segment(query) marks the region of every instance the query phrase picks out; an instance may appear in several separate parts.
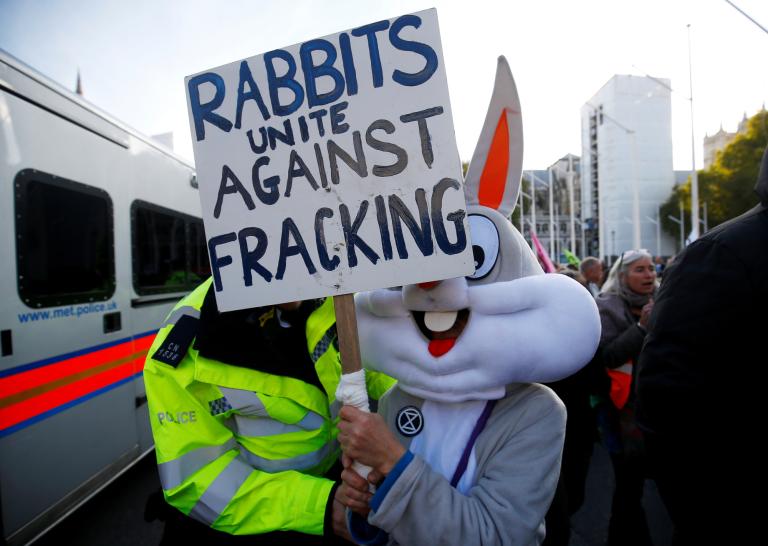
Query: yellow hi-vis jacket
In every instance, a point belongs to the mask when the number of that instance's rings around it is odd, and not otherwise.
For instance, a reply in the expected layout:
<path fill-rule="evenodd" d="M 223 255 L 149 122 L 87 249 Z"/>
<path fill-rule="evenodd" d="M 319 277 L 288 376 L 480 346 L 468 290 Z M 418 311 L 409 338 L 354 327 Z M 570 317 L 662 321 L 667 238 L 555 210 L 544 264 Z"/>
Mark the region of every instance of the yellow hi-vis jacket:
<path fill-rule="evenodd" d="M 323 389 L 296 378 L 276 375 L 212 360 L 199 355 L 191 341 L 204 299 L 211 283 L 210 278 L 179 303 L 168 316 L 149 351 L 144 371 L 144 377 L 160 478 L 166 500 L 182 512 L 218 530 L 232 534 L 255 534 L 288 530 L 317 535 L 323 534 L 325 511 L 334 482 L 321 476 L 338 460 L 337 428 L 339 404 L 334 398 L 341 371 L 339 355 L 334 346 L 335 320 L 332 297 L 328 299 L 307 318 L 305 330 L 308 350 Z M 367 377 L 369 394 L 376 399 L 394 384 L 394 379 L 370 372 Z"/>

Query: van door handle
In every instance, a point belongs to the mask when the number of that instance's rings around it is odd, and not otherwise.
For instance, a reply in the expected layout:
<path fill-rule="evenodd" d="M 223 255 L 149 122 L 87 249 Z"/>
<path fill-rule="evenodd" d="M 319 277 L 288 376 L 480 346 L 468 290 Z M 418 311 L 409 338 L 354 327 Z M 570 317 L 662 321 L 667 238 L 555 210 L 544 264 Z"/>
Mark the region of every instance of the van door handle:
<path fill-rule="evenodd" d="M 118 331 L 122 329 L 121 320 L 121 314 L 118 310 L 118 312 L 106 313 L 103 317 L 103 329 L 104 333 L 110 333 Z"/>
<path fill-rule="evenodd" d="M 0 333 L 0 355 L 4 357 L 5 356 L 9 356 L 13 354 L 12 341 L 12 332 L 9 328 L 8 330 L 2 330 Z"/>

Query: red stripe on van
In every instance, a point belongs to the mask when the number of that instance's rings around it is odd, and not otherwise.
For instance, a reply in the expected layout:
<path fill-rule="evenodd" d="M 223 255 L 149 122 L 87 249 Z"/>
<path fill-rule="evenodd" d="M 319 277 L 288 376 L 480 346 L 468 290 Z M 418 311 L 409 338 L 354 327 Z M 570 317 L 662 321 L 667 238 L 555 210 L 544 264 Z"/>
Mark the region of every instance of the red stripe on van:
<path fill-rule="evenodd" d="M 133 343 L 129 341 L 118 345 L 45 366 L 0 379 L 0 390 L 4 398 L 10 395 L 26 391 L 86 370 L 102 364 L 106 362 L 115 360 L 127 356 L 133 352 Z"/>
<path fill-rule="evenodd" d="M 154 334 L 150 334 L 110 347 L 98 350 L 42 367 L 33 369 L 0 379 L 0 431 L 21 423 L 111 385 L 127 379 L 142 372 L 147 351 L 154 340 Z"/>
<path fill-rule="evenodd" d="M 4 429 L 36 416 L 52 409 L 133 375 L 134 364 L 132 360 L 109 369 L 102 373 L 69 384 L 2 409 L 0 413 L 0 430 Z"/>

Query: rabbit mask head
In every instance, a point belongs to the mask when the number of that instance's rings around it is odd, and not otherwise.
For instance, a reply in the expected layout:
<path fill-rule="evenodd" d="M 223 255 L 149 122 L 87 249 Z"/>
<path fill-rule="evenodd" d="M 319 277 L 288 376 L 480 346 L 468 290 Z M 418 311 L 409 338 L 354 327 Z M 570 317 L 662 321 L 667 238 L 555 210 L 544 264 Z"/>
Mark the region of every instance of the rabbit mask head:
<path fill-rule="evenodd" d="M 521 180 L 523 149 L 522 118 L 517 90 L 506 60 L 499 57 L 494 90 L 485 122 L 465 180 L 468 218 L 475 260 L 475 273 L 467 277 L 406 286 L 399 290 L 376 290 L 356 295 L 361 352 L 365 366 L 398 378 L 401 389 L 420 397 L 441 401 L 458 401 L 502 398 L 506 384 L 517 382 L 548 382 L 570 375 L 590 360 L 596 350 L 600 335 L 600 322 L 595 304 L 587 290 L 573 280 L 561 275 L 545 275 L 524 239 L 507 218 L 515 207 Z"/>

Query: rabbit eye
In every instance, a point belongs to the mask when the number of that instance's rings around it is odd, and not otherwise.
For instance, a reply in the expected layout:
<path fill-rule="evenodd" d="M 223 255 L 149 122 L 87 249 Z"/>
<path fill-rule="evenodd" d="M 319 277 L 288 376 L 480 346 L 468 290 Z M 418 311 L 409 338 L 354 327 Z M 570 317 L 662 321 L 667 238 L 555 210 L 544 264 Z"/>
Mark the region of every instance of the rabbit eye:
<path fill-rule="evenodd" d="M 474 262 L 476 270 L 482 267 L 485 260 L 485 254 L 481 246 L 477 245 L 473 245 Z"/>
<path fill-rule="evenodd" d="M 468 276 L 469 279 L 476 280 L 482 279 L 490 273 L 497 261 L 499 250 L 499 238 L 498 231 L 495 225 L 491 220 L 484 216 L 478 215 L 470 215 L 468 220 L 473 244 L 473 252 L 475 264 L 475 271 L 473 275 Z"/>

